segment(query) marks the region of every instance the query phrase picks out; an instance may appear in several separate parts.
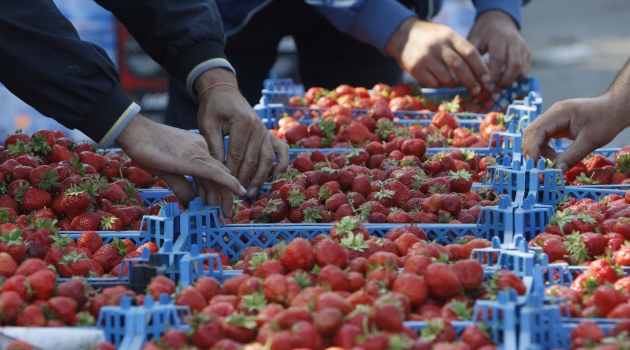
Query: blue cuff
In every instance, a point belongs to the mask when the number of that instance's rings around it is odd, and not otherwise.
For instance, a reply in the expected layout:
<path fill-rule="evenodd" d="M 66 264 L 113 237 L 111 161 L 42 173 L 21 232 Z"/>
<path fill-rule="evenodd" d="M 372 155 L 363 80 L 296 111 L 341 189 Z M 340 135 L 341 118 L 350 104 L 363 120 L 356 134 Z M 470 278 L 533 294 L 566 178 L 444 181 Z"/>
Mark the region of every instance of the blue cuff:
<path fill-rule="evenodd" d="M 235 69 L 232 66 L 226 59 L 220 58 L 214 58 L 203 62 L 197 65 L 189 74 L 186 80 L 186 86 L 189 93 L 193 96 L 197 96 L 194 89 L 194 84 L 196 80 L 201 74 L 210 69 L 217 68 L 226 68 L 232 71 L 236 75 Z"/>
<path fill-rule="evenodd" d="M 476 18 L 480 16 L 483 13 L 492 10 L 498 10 L 503 12 L 507 14 L 514 20 L 516 24 L 519 29 L 521 28 L 522 12 L 523 0 L 476 0 L 476 7 L 477 11 Z"/>
<path fill-rule="evenodd" d="M 140 106 L 133 102 L 124 112 L 119 118 L 116 122 L 99 142 L 99 146 L 102 148 L 107 148 L 113 145 L 115 140 L 120 134 L 128 125 L 131 121 L 141 110 Z"/>
<path fill-rule="evenodd" d="M 367 1 L 355 19 L 355 24 L 350 35 L 360 40 L 368 43 L 379 49 L 382 53 L 386 54 L 386 46 L 392 36 L 405 20 L 411 17 L 416 16 L 414 12 L 404 6 L 397 1 L 387 0 L 379 0 L 377 1 Z"/>

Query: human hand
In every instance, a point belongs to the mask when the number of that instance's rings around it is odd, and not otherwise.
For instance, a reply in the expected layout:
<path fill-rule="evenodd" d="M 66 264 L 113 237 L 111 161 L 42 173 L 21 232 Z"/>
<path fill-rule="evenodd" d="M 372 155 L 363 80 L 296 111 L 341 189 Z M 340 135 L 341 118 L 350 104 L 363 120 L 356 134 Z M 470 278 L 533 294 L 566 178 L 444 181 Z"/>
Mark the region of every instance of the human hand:
<path fill-rule="evenodd" d="M 477 48 L 482 55 L 488 53 L 490 58 L 489 65 L 491 80 L 489 91 L 500 91 L 508 87 L 514 81 L 526 77 L 529 71 L 531 60 L 531 54 L 527 44 L 521 35 L 516 24 L 509 15 L 501 11 L 495 10 L 482 13 L 477 19 L 468 36 L 468 40 Z"/>
<path fill-rule="evenodd" d="M 537 160 L 542 156 L 549 159 L 556 159 L 556 167 L 565 172 L 576 164 L 594 150 L 607 144 L 622 130 L 629 124 L 623 112 L 619 112 L 609 93 L 598 97 L 565 100 L 554 104 L 544 113 L 527 126 L 523 132 L 522 149 L 526 157 Z M 548 143 L 552 139 L 565 138 L 575 141 L 558 156 Z"/>
<path fill-rule="evenodd" d="M 248 197 L 255 197 L 263 184 L 268 177 L 277 153 L 279 158 L 278 164 L 274 169 L 272 176 L 276 177 L 288 167 L 289 148 L 287 144 L 276 142 L 258 116 L 240 92 L 232 86 L 226 85 L 218 85 L 200 95 L 200 105 L 197 118 L 199 130 L 206 140 L 211 156 L 222 161 L 225 157 L 224 136 L 229 134 L 228 154 L 225 163 L 231 174 L 235 175 L 239 182 L 243 185 L 248 185 L 247 193 Z M 215 68 L 206 72 L 198 78 L 195 84 L 197 92 L 201 92 L 207 87 L 218 82 L 236 85 L 236 78 L 230 71 L 220 68 Z"/>
<path fill-rule="evenodd" d="M 191 132 L 167 126 L 137 115 L 116 139 L 116 143 L 120 146 L 129 157 L 150 173 L 163 179 L 182 203 L 187 204 L 198 195 L 206 204 L 215 205 L 221 204 L 224 215 L 232 217 L 233 194 L 244 195 L 246 191 L 239 183 L 235 177 L 231 176 L 228 169 L 219 161 L 210 156 L 206 142 L 202 136 Z M 193 188 L 184 175 L 192 175 L 195 180 L 197 193 Z"/>
<path fill-rule="evenodd" d="M 457 78 L 467 88 L 471 95 L 478 95 L 490 80 L 490 74 L 480 54 L 474 46 L 448 26 L 422 21 L 412 17 L 406 20 L 393 35 L 387 45 L 387 53 L 396 59 L 401 68 L 406 71 L 425 86 L 434 88 L 443 85 L 451 88 L 457 86 Z"/>

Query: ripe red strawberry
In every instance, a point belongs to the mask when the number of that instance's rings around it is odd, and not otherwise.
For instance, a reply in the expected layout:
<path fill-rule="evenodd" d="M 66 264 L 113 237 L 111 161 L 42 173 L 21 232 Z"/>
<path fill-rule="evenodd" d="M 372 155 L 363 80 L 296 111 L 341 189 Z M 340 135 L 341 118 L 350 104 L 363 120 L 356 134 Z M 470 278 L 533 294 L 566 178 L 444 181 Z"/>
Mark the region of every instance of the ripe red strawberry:
<path fill-rule="evenodd" d="M 360 122 L 356 121 L 352 121 L 349 125 L 342 129 L 340 132 L 341 137 L 346 140 L 355 145 L 362 145 L 367 142 L 370 138 L 370 132 L 368 128 Z"/>
<path fill-rule="evenodd" d="M 47 307 L 62 321 L 69 326 L 71 324 L 75 314 L 77 310 L 78 305 L 76 301 L 70 297 L 60 296 L 56 296 L 49 299 L 46 303 Z"/>
<path fill-rule="evenodd" d="M 403 211 L 392 211 L 387 215 L 386 220 L 387 222 L 392 223 L 412 223 L 413 221 L 409 215 L 409 214 Z"/>
<path fill-rule="evenodd" d="M 461 337 L 461 341 L 465 343 L 472 349 L 478 349 L 482 347 L 487 346 L 495 345 L 494 341 L 490 338 L 489 334 L 489 330 L 486 324 L 480 323 L 482 324 L 473 324 L 466 327 L 462 333 Z"/>
<path fill-rule="evenodd" d="M 289 207 L 284 201 L 277 199 L 271 199 L 266 205 L 262 212 L 271 222 L 279 222 L 284 219 L 288 218 L 289 214 Z"/>
<path fill-rule="evenodd" d="M 325 203 L 326 207 L 326 209 L 332 212 L 336 212 L 339 207 L 344 204 L 349 204 L 348 199 L 346 194 L 344 193 L 335 193 L 328 198 Z"/>
<path fill-rule="evenodd" d="M 77 240 L 77 245 L 81 248 L 85 248 L 89 249 L 93 254 L 104 245 L 101 236 L 94 230 L 89 231 L 89 230 L 82 233 Z"/>
<path fill-rule="evenodd" d="M 93 260 L 97 261 L 103 268 L 105 272 L 109 272 L 112 268 L 121 262 L 123 258 L 127 253 L 127 247 L 123 241 L 115 239 L 108 244 L 104 245 L 96 251 L 93 255 Z"/>
<path fill-rule="evenodd" d="M 297 169 L 299 172 L 304 173 L 308 171 L 312 171 L 314 168 L 313 162 L 306 156 L 298 156 L 293 162 L 293 168 Z"/>
<path fill-rule="evenodd" d="M 21 327 L 44 327 L 46 323 L 46 318 L 40 307 L 33 304 L 27 306 L 18 314 L 16 322 L 16 326 Z"/>
<path fill-rule="evenodd" d="M 333 219 L 336 221 L 338 221 L 345 217 L 350 217 L 355 215 L 355 212 L 351 204 L 347 203 L 344 203 L 335 211 Z"/>
<path fill-rule="evenodd" d="M 191 312 L 197 311 L 198 312 L 202 310 L 207 306 L 205 299 L 202 293 L 198 290 L 192 286 L 185 286 L 177 295 L 175 302 L 176 305 L 188 306 Z"/>
<path fill-rule="evenodd" d="M 441 194 L 440 207 L 441 209 L 446 211 L 452 215 L 457 215 L 462 206 L 461 198 L 457 194 L 452 193 L 452 194 Z"/>
<path fill-rule="evenodd" d="M 298 237 L 291 241 L 280 254 L 279 258 L 282 264 L 287 270 L 292 271 L 300 269 L 305 271 L 309 271 L 314 267 L 315 261 L 315 256 L 309 241 L 303 238 Z"/>
<path fill-rule="evenodd" d="M 71 230 L 76 231 L 83 231 L 90 230 L 92 231 L 101 229 L 100 227 L 102 216 L 96 212 L 85 212 L 76 216 L 71 220 L 70 225 Z"/>
<path fill-rule="evenodd" d="M 3 231 L 0 237 L 0 252 L 6 253 L 10 255 L 17 264 L 22 261 L 26 253 L 27 249 L 27 242 L 23 239 L 22 234 L 23 231 L 20 229 L 13 229 L 12 231 L 8 232 Z"/>
<path fill-rule="evenodd" d="M 453 192 L 462 193 L 469 192 L 472 186 L 472 177 L 470 173 L 464 170 L 459 170 L 455 172 L 451 170 L 449 173 L 450 187 Z"/>
<path fill-rule="evenodd" d="M 88 277 L 90 272 L 91 264 L 89 259 L 82 253 L 78 253 L 75 251 L 71 251 L 63 256 L 63 257 L 60 261 L 56 266 L 59 273 L 61 277 L 68 278 L 75 276 Z"/>
<path fill-rule="evenodd" d="M 92 205 L 92 197 L 87 191 L 79 189 L 77 186 L 71 186 L 71 188 L 64 193 L 62 204 L 63 209 L 70 219 L 75 217 L 82 213 L 86 212 Z"/>
<path fill-rule="evenodd" d="M 100 223 L 99 230 L 108 231 L 123 231 L 124 229 L 124 225 L 122 220 L 115 216 L 109 215 L 103 215 L 101 220 Z"/>
<path fill-rule="evenodd" d="M 3 324 L 7 325 L 20 313 L 20 308 L 24 305 L 24 301 L 20 298 L 19 294 L 13 291 L 8 291 L 0 293 L 0 320 Z"/>
<path fill-rule="evenodd" d="M 107 199 L 114 204 L 123 204 L 128 202 L 129 198 L 126 192 L 120 186 L 115 183 L 109 183 L 105 188 L 103 193 L 103 197 Z"/>
<path fill-rule="evenodd" d="M 132 183 L 138 188 L 147 188 L 152 181 L 153 177 L 150 173 L 145 170 L 135 166 L 132 166 L 127 169 L 127 179 Z"/>
<path fill-rule="evenodd" d="M 76 152 L 79 156 L 80 161 L 84 164 L 88 164 L 94 167 L 95 171 L 99 174 L 103 172 L 107 164 L 106 158 L 102 155 L 94 152 L 90 151 L 86 151 Z"/>
<path fill-rule="evenodd" d="M 7 278 L 13 276 L 13 275 L 18 267 L 18 265 L 16 261 L 9 254 L 4 252 L 0 252 L 0 277 L 5 277 Z"/>
<path fill-rule="evenodd" d="M 285 136 L 285 140 L 290 144 L 295 144 L 299 141 L 309 136 L 308 133 L 308 129 L 307 125 L 301 123 L 297 123 L 292 127 L 287 130 L 284 136 Z"/>
<path fill-rule="evenodd" d="M 443 300 L 456 295 L 460 293 L 463 287 L 459 278 L 455 270 L 450 266 L 444 263 L 435 262 L 427 267 L 424 274 L 425 280 L 433 297 Z"/>
<path fill-rule="evenodd" d="M 426 144 L 424 140 L 418 139 L 408 139 L 403 142 L 400 149 L 403 154 L 408 155 L 412 155 L 421 158 L 425 155 L 426 151 Z"/>
<path fill-rule="evenodd" d="M 32 291 L 33 298 L 39 300 L 48 300 L 52 294 L 55 287 L 57 276 L 52 270 L 46 268 L 46 269 L 39 270 L 31 274 L 26 277 Z"/>

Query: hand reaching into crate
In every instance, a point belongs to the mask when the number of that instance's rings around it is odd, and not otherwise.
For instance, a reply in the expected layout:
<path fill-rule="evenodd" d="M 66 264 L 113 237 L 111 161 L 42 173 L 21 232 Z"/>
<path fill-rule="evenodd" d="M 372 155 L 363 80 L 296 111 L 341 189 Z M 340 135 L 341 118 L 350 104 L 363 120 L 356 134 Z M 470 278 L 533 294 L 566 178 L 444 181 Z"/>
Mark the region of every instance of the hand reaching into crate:
<path fill-rule="evenodd" d="M 481 94 L 484 89 L 488 89 L 491 76 L 480 54 L 473 45 L 448 26 L 419 20 L 415 17 L 405 20 L 389 41 L 386 48 L 387 53 L 396 59 L 401 68 L 408 72 L 420 82 L 426 86 L 435 88 L 442 85 L 452 88 L 457 85 L 457 78 L 469 90 L 472 97 Z"/>
<path fill-rule="evenodd" d="M 516 22 L 507 14 L 501 11 L 494 10 L 485 12 L 478 17 L 468 36 L 468 40 L 478 49 L 481 54 L 489 53 L 489 62 L 488 67 L 490 71 L 491 80 L 488 88 L 491 92 L 497 92 L 509 87 L 512 82 L 526 77 L 530 68 L 531 58 L 531 54 L 526 42 L 519 32 Z"/>
<path fill-rule="evenodd" d="M 191 184 L 184 176 L 190 174 L 196 179 L 197 191 L 200 197 L 212 205 L 219 205 L 216 197 L 208 191 L 214 190 L 220 195 L 223 212 L 228 216 L 232 211 L 233 194 L 244 195 L 246 191 L 239 183 L 237 179 L 230 175 L 229 169 L 219 161 L 211 157 L 208 151 L 208 147 L 202 136 L 193 133 L 154 122 L 138 114 L 116 139 L 117 144 L 137 163 L 144 169 L 166 181 L 182 203 L 186 203 L 195 198 L 196 194 Z"/>
<path fill-rule="evenodd" d="M 259 190 L 270 174 L 277 152 L 279 161 L 277 166 L 273 170 L 272 177 L 275 177 L 287 169 L 289 148 L 287 144 L 275 139 L 236 87 L 236 76 L 230 71 L 223 69 L 212 69 L 201 75 L 196 81 L 195 85 L 200 101 L 197 117 L 200 132 L 206 140 L 212 157 L 221 161 L 225 158 L 224 135 L 230 135 L 226 162 L 225 165 L 231 174 L 236 177 L 242 185 L 248 185 L 248 196 L 255 197 Z M 210 202 L 216 202 L 219 192 L 207 189 Z"/>
<path fill-rule="evenodd" d="M 630 64 L 626 64 L 625 68 L 620 73 L 607 92 L 600 96 L 592 98 L 578 98 L 561 101 L 554 104 L 544 113 L 527 126 L 523 133 L 522 149 L 526 157 L 538 160 L 541 156 L 551 159 L 556 159 L 556 168 L 561 169 L 565 172 L 587 156 L 591 152 L 609 143 L 624 129 L 630 125 L 627 115 L 628 107 L 628 95 L 630 87 Z M 575 141 L 558 156 L 555 151 L 548 143 L 552 139 L 560 138 L 567 138 Z"/>

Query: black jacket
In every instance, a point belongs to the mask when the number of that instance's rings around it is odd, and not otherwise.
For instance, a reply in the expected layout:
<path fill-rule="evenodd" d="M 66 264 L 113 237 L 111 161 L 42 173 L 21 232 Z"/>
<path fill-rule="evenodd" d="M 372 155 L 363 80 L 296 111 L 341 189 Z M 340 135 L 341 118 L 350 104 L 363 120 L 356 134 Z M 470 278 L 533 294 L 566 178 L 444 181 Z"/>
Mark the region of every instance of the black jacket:
<path fill-rule="evenodd" d="M 93 44 L 81 41 L 74 27 L 59 11 L 52 0 L 26 0 L 16 1 L 0 0 L 0 80 L 12 93 L 47 117 L 53 118 L 68 128 L 80 130 L 93 140 L 103 142 L 122 121 L 135 105 L 121 89 L 116 68 L 103 49 Z M 221 19 L 214 0 L 97 0 L 96 2 L 114 14 L 125 26 L 146 52 L 170 74 L 191 86 L 190 78 L 199 76 L 191 73 L 204 62 L 216 58 L 225 58 L 223 51 L 225 41 Z"/>

